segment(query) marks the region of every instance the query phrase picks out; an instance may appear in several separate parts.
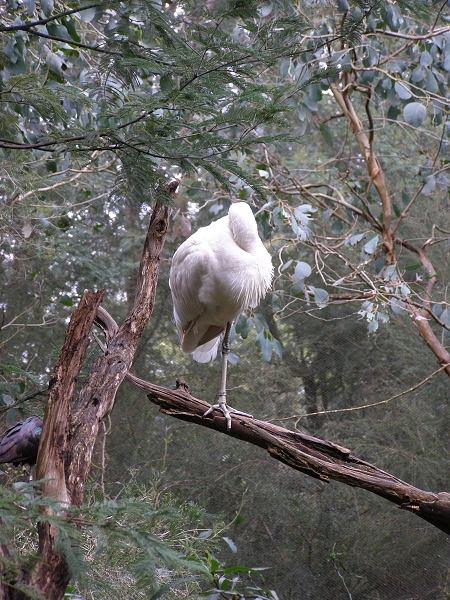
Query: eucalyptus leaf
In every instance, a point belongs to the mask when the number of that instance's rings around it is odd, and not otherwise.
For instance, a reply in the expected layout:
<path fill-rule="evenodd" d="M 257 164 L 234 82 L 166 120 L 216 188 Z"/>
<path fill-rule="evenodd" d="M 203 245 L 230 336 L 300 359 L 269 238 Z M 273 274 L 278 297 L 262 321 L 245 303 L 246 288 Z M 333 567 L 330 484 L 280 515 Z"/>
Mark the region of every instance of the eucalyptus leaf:
<path fill-rule="evenodd" d="M 327 305 L 329 301 L 329 295 L 327 291 L 321 288 L 316 288 L 312 286 L 310 286 L 310 290 L 313 292 L 314 296 L 314 300 L 316 304 L 317 304 L 319 308 L 325 308 Z"/>
<path fill-rule="evenodd" d="M 328 146 L 332 147 L 334 143 L 332 133 L 330 128 L 325 124 L 321 124 L 320 126 L 320 130 L 322 134 L 324 140 Z"/>
<path fill-rule="evenodd" d="M 377 235 L 372 238 L 363 246 L 363 250 L 366 254 L 371 255 L 373 255 L 379 241 L 379 236 Z"/>
<path fill-rule="evenodd" d="M 444 307 L 442 304 L 436 303 L 437 304 L 433 304 L 432 309 L 433 314 L 434 314 L 439 318 L 442 313 L 444 309 Z"/>
<path fill-rule="evenodd" d="M 53 10 L 54 6 L 54 1 L 52 0 L 41 0 L 40 3 L 43 12 L 46 17 L 50 16 Z"/>
<path fill-rule="evenodd" d="M 235 354 L 230 352 L 227 357 L 228 362 L 233 365 L 237 365 L 240 361 L 239 357 Z"/>
<path fill-rule="evenodd" d="M 368 330 L 369 334 L 373 333 L 377 331 L 379 326 L 378 320 L 375 318 L 369 322 Z"/>
<path fill-rule="evenodd" d="M 366 233 L 367 232 L 362 232 L 360 233 L 354 234 L 349 237 L 346 241 L 346 245 L 355 245 L 365 237 Z"/>
<path fill-rule="evenodd" d="M 427 67 L 433 64 L 433 58 L 430 53 L 426 50 L 421 53 L 420 59 L 420 63 L 423 67 Z"/>
<path fill-rule="evenodd" d="M 402 81 L 396 81 L 395 84 L 394 88 L 400 99 L 404 100 L 408 100 L 412 96 L 409 85 L 406 83 Z"/>
<path fill-rule="evenodd" d="M 425 182 L 425 183 L 422 189 L 422 193 L 426 196 L 429 196 L 435 189 L 436 185 L 436 181 L 435 177 L 432 173 L 431 175 L 427 176 Z"/>
<path fill-rule="evenodd" d="M 422 124 L 426 117 L 427 111 L 425 106 L 417 102 L 411 102 L 404 107 L 403 111 L 403 115 L 406 122 L 410 125 L 414 127 L 418 127 Z"/>
<path fill-rule="evenodd" d="M 245 313 L 241 313 L 235 324 L 236 333 L 240 335 L 245 340 L 248 336 L 249 332 L 253 326 L 253 322 Z"/>
<path fill-rule="evenodd" d="M 96 12 L 97 8 L 95 7 L 94 7 L 82 10 L 78 13 L 81 20 L 87 23 L 91 22 L 94 18 L 96 16 Z"/>
<path fill-rule="evenodd" d="M 288 269 L 293 262 L 293 259 L 291 259 L 284 263 L 281 268 L 281 272 L 282 272 Z"/>
<path fill-rule="evenodd" d="M 237 548 L 235 544 L 231 538 L 223 536 L 222 538 L 227 544 L 234 554 L 235 553 L 237 552 Z"/>
<path fill-rule="evenodd" d="M 304 280 L 305 278 L 310 276 L 312 272 L 310 265 L 305 262 L 299 261 L 295 267 L 295 271 L 292 277 L 293 281 L 296 282 L 294 281 Z"/>
<path fill-rule="evenodd" d="M 275 338 L 274 337 L 272 341 L 273 343 L 273 349 L 280 359 L 281 361 L 282 359 L 283 350 L 282 352 L 282 346 L 279 340 Z"/>
<path fill-rule="evenodd" d="M 440 315 L 440 319 L 446 326 L 450 328 L 450 309 L 446 308 L 447 309 L 444 309 Z M 450 332 L 449 330 L 444 328 L 443 330 L 444 334 L 444 337 L 450 337 Z"/>
<path fill-rule="evenodd" d="M 392 298 L 390 301 L 390 307 L 393 313 L 395 314 L 399 314 L 403 313 L 406 309 L 406 304 L 402 301 L 396 298 Z"/>
<path fill-rule="evenodd" d="M 271 340 L 266 337 L 263 331 L 258 334 L 256 341 L 257 345 L 260 349 L 262 354 L 262 357 L 265 362 L 270 362 L 272 355 L 273 348 Z"/>

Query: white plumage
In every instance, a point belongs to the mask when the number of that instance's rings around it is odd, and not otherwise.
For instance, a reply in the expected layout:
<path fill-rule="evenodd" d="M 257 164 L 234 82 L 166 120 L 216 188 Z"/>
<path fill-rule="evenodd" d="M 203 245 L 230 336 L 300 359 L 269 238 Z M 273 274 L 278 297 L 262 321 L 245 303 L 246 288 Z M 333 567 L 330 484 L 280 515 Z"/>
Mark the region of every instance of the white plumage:
<path fill-rule="evenodd" d="M 249 206 L 242 202 L 231 205 L 228 215 L 197 231 L 180 246 L 173 256 L 169 280 L 174 306 L 174 316 L 180 339 L 182 352 L 193 353 L 193 358 L 199 362 L 208 362 L 216 357 L 220 335 L 225 331 L 228 323 L 232 321 L 244 310 L 257 305 L 270 287 L 273 274 L 271 258 L 258 235 L 256 222 Z"/>

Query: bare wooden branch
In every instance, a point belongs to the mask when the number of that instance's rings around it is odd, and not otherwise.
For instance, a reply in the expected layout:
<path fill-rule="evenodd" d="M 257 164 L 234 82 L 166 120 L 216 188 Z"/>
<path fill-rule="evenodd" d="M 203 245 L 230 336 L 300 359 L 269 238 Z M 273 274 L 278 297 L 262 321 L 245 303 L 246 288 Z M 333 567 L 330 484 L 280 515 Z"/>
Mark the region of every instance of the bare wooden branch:
<path fill-rule="evenodd" d="M 112 410 L 117 390 L 132 363 L 138 340 L 151 316 L 155 300 L 158 272 L 169 221 L 170 208 L 158 201 L 153 210 L 144 247 L 134 305 L 130 315 L 120 329 L 112 318 L 107 324 L 107 312 L 103 312 L 104 318 L 101 322 L 107 333 L 108 345 L 104 354 L 95 360 L 77 398 L 73 400 L 78 376 L 89 340 L 89 333 L 97 313 L 101 316 L 100 303 L 103 297 L 103 291 L 85 293 L 69 324 L 64 345 L 49 384 L 49 397 L 47 403 L 37 465 L 37 476 L 45 479 L 43 489 L 44 495 L 60 501 L 62 511 L 66 505 L 82 506 L 86 480 L 89 472 L 93 449 L 101 419 Z M 39 524 L 39 560 L 32 572 L 24 576 L 24 582 L 40 592 L 48 600 L 62 600 L 69 578 L 66 560 L 56 552 L 56 527 L 47 522 Z M 26 594 L 10 586 L 0 586 L 0 598 L 7 600 L 25 600 Z M 174 194 L 179 182 L 174 182 L 168 186 L 169 193 Z M 0 546 L 0 558 L 7 560 L 6 549 Z"/>
<path fill-rule="evenodd" d="M 376 188 L 381 200 L 383 209 L 383 218 L 382 229 L 387 265 L 394 264 L 395 260 L 394 253 L 394 245 L 391 225 L 392 207 L 387 185 L 383 170 L 375 153 L 373 146 L 354 108 L 348 93 L 341 91 L 336 83 L 331 83 L 330 88 L 336 101 L 344 113 L 366 163 L 370 184 L 372 183 Z"/>
<path fill-rule="evenodd" d="M 129 373 L 126 378 L 135 385 L 146 392 L 149 399 L 160 407 L 160 411 L 173 417 L 212 429 L 263 448 L 273 457 L 294 469 L 324 481 L 334 480 L 369 491 L 424 519 L 447 534 L 450 534 L 450 494 L 446 492 L 436 493 L 422 490 L 411 485 L 367 462 L 353 455 L 350 450 L 331 442 L 280 427 L 270 423 L 251 418 L 233 415 L 231 431 L 227 431 L 225 418 L 216 410 L 211 417 L 203 418 L 204 413 L 210 405 L 204 401 L 190 395 L 188 387 L 183 380 L 177 380 L 177 389 L 173 390 L 154 385 Z"/>
<path fill-rule="evenodd" d="M 409 250 L 416 253 L 419 258 L 422 265 L 427 270 L 428 279 L 424 295 L 422 299 L 422 310 L 409 302 L 408 306 L 420 336 L 428 346 L 437 358 L 440 365 L 445 367 L 446 374 L 450 377 L 450 354 L 445 347 L 439 340 L 432 329 L 429 320 L 431 313 L 432 315 L 430 299 L 437 280 L 437 273 L 431 261 L 428 257 L 424 249 L 418 247 L 406 240 L 401 240 L 396 237 L 396 242 L 402 245 Z"/>

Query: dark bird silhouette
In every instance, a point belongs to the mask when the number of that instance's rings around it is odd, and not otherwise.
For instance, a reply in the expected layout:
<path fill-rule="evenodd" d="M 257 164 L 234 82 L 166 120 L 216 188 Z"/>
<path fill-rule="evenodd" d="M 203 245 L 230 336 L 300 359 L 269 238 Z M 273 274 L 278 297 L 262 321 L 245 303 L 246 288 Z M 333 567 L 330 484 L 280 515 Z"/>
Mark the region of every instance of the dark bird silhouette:
<path fill-rule="evenodd" d="M 43 420 L 36 416 L 32 416 L 17 423 L 13 426 L 5 431 L 0 438 L 0 464 L 9 463 L 16 465 L 28 464 L 30 467 L 36 464 L 39 443 L 42 430 Z"/>

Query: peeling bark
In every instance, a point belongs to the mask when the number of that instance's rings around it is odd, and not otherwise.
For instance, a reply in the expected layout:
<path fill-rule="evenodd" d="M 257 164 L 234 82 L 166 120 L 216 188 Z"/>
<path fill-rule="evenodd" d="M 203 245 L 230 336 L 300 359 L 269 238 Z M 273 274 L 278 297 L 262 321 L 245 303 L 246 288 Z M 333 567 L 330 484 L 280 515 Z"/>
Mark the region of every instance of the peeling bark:
<path fill-rule="evenodd" d="M 72 316 L 67 330 L 64 344 L 49 383 L 49 391 L 37 461 L 37 478 L 47 480 L 40 486 L 44 495 L 60 502 L 62 506 L 70 504 L 66 486 L 64 464 L 64 458 L 68 448 L 68 437 L 70 413 L 78 377 L 89 342 L 89 335 L 98 307 L 103 299 L 104 291 L 95 292 L 86 291 Z M 65 589 L 69 580 L 66 560 L 55 551 L 56 527 L 47 522 L 43 522 L 38 525 L 39 539 L 39 561 L 31 575 L 29 583 L 42 591 L 48 600 L 58 600 Z M 50 514 L 49 508 L 43 514 Z"/>
<path fill-rule="evenodd" d="M 126 377 L 132 384 L 146 392 L 149 400 L 160 407 L 160 412 L 182 420 L 200 425 L 263 448 L 274 458 L 294 469 L 326 482 L 333 480 L 369 491 L 424 519 L 445 533 L 450 535 L 450 494 L 446 492 L 435 493 L 419 489 L 357 457 L 350 450 L 332 442 L 295 431 L 288 430 L 273 424 L 248 417 L 233 415 L 231 431 L 227 431 L 226 420 L 218 410 L 206 419 L 202 415 L 210 408 L 210 404 L 191 395 L 188 386 L 184 380 L 178 378 L 175 390 L 155 385 L 128 372 Z M 114 335 L 118 328 L 113 318 L 103 308 L 99 308 L 96 322 L 104 331 L 107 338 Z"/>
<path fill-rule="evenodd" d="M 73 314 L 67 330 L 65 342 L 51 378 L 37 463 L 37 477 L 48 479 L 42 487 L 45 496 L 58 500 L 63 511 L 64 505 L 83 505 L 85 485 L 90 468 L 91 459 L 100 421 L 112 410 L 117 390 L 132 364 L 138 340 L 151 316 L 154 305 L 159 268 L 170 215 L 170 208 L 157 202 L 152 213 L 142 256 L 134 304 L 130 314 L 121 327 L 115 326 L 104 354 L 95 360 L 77 397 L 73 400 L 78 377 L 89 341 L 89 334 L 103 296 L 103 292 L 85 292 L 79 305 Z M 34 587 L 47 600 L 62 600 L 69 578 L 67 563 L 56 551 L 57 528 L 46 521 L 39 525 L 39 559 L 31 574 L 24 575 L 23 582 Z M 5 600 L 23 600 L 29 596 L 6 585 L 0 585 L 0 599 Z M 173 195 L 178 187 L 178 181 L 169 185 L 168 191 Z M 7 549 L 0 545 L 0 558 L 7 559 Z"/>
<path fill-rule="evenodd" d="M 210 406 L 207 402 L 191 396 L 188 388 L 183 380 L 177 380 L 177 389 L 173 390 L 154 385 L 129 373 L 126 378 L 136 386 L 146 391 L 149 400 L 158 405 L 161 412 L 182 420 L 206 427 L 263 448 L 274 458 L 294 469 L 326 482 L 333 480 L 369 491 L 424 519 L 445 533 L 450 535 L 450 494 L 446 492 L 434 493 L 417 488 L 357 457 L 350 450 L 332 442 L 283 428 L 270 423 L 247 417 L 232 415 L 232 428 L 228 432 L 225 419 L 217 410 L 208 419 L 202 416 Z"/>
<path fill-rule="evenodd" d="M 85 484 L 90 467 L 91 459 L 100 421 L 112 410 L 117 390 L 132 363 L 138 340 L 150 318 L 154 304 L 159 266 L 168 225 L 170 210 L 167 206 L 157 204 L 152 214 L 141 262 L 135 302 L 130 315 L 109 341 L 107 351 L 95 360 L 80 393 L 73 411 L 70 430 L 70 448 L 66 455 L 65 465 L 69 498 L 72 504 L 79 506 L 83 504 Z"/>

